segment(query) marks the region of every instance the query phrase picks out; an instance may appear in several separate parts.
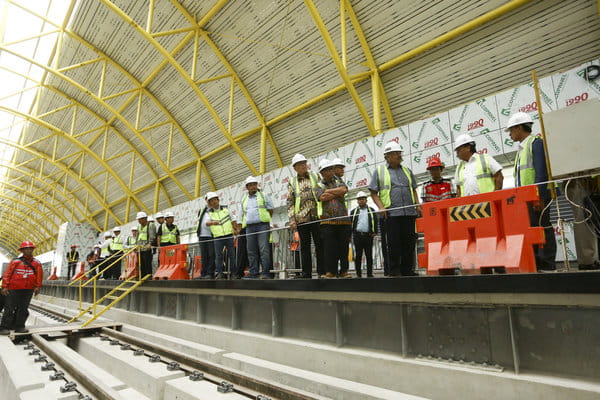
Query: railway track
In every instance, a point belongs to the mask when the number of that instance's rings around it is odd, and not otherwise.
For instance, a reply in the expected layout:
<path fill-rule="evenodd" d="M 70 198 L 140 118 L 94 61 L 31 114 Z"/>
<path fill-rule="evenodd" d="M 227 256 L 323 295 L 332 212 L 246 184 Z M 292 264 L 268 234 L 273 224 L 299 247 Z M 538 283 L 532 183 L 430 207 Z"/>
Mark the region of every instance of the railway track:
<path fill-rule="evenodd" d="M 289 400 L 322 399 L 293 389 L 280 386 L 154 343 L 134 337 L 119 331 L 121 324 L 102 323 L 83 328 L 76 324 L 67 324 L 70 316 L 33 304 L 31 310 L 53 324 L 48 326 L 32 328 L 27 334 L 11 334 L 12 343 L 29 357 L 29 362 L 39 365 L 39 370 L 45 375 L 57 392 L 56 398 L 93 400 L 92 399 L 218 399 L 223 395 L 228 395 L 223 399 Z"/>

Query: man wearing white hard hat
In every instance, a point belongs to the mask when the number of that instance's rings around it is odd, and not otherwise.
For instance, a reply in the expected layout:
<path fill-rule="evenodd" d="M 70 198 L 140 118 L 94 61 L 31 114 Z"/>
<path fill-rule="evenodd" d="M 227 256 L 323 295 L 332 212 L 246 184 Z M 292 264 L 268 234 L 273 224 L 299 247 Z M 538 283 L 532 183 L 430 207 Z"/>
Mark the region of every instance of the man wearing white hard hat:
<path fill-rule="evenodd" d="M 124 247 L 128 249 L 134 248 L 137 244 L 138 230 L 137 224 L 130 229 L 131 235 L 126 238 Z"/>
<path fill-rule="evenodd" d="M 343 178 L 345 171 L 346 164 L 339 158 L 335 158 L 330 162 L 332 162 L 334 175 L 338 180 L 343 181 Z M 342 270 L 348 271 L 349 265 L 348 255 L 344 254 L 339 261 Z M 350 225 L 348 225 L 344 233 L 347 243 L 347 247 L 350 243 L 352 234 L 352 230 Z M 347 208 L 348 206 L 348 202 L 344 200 Z"/>
<path fill-rule="evenodd" d="M 490 192 L 497 190 L 501 190 L 503 186 L 503 177 L 501 165 L 492 157 L 486 154 L 481 153 L 477 153 L 475 142 L 469 134 L 461 134 L 456 139 L 454 146 L 457 156 L 461 160 L 457 166 L 454 179 L 457 187 L 457 197 L 466 196 Z"/>
<path fill-rule="evenodd" d="M 545 154 L 542 138 L 531 134 L 532 130 L 533 120 L 529 114 L 523 112 L 519 112 L 512 115 L 509 119 L 505 131 L 509 133 L 511 139 L 519 144 L 514 166 L 515 187 L 525 186 L 548 181 L 548 176 Z M 545 243 L 543 247 L 534 245 L 535 258 L 538 271 L 545 270 L 556 270 L 555 260 L 557 249 L 554 231 L 550 221 L 550 209 L 543 210 L 552 198 L 547 184 L 541 184 L 538 188 L 540 199 L 537 204 L 529 205 L 530 222 L 532 226 L 540 226 L 544 227 Z"/>
<path fill-rule="evenodd" d="M 152 263 L 153 249 L 152 244 L 155 243 L 156 237 L 156 227 L 154 223 L 149 223 L 148 216 L 145 212 L 138 212 L 136 218 L 138 221 L 138 238 L 137 243 L 140 248 L 140 261 L 141 277 L 144 277 L 149 274 L 152 275 Z"/>
<path fill-rule="evenodd" d="M 270 235 L 270 224 L 273 211 L 273 205 L 269 196 L 258 189 L 258 179 L 253 176 L 249 176 L 245 181 L 245 186 L 247 190 L 242 199 L 240 213 L 242 219 L 241 224 L 246 233 L 246 240 L 249 268 L 249 273 L 247 277 L 251 279 L 259 277 L 262 279 L 270 279 L 272 264 L 269 239 Z M 260 270 L 260 265 L 262 265 L 262 273 Z"/>
<path fill-rule="evenodd" d="M 292 159 L 292 165 L 297 175 L 289 178 L 287 203 L 288 217 L 292 231 L 297 230 L 300 237 L 300 248 L 302 272 L 299 278 L 312 279 L 312 264 L 311 237 L 314 244 L 316 253 L 317 272 L 318 276 L 325 274 L 323 260 L 323 252 L 320 237 L 319 221 L 321 212 L 321 204 L 314 192 L 320 180 L 316 173 L 308 170 L 307 159 L 301 154 L 296 154 Z"/>
<path fill-rule="evenodd" d="M 176 245 L 180 243 L 180 233 L 178 227 L 174 223 L 174 214 L 171 212 L 166 212 L 163 218 L 164 222 L 159 225 L 157 232 L 157 242 L 160 247 Z"/>
<path fill-rule="evenodd" d="M 368 194 L 360 190 L 356 196 L 358 206 L 350 212 L 352 224 L 352 236 L 355 252 L 355 269 L 357 277 L 362 277 L 362 272 L 361 268 L 363 251 L 366 258 L 367 272 L 366 277 L 373 277 L 373 238 L 377 233 L 378 226 L 377 215 L 375 209 L 367 205 L 367 200 Z"/>
<path fill-rule="evenodd" d="M 161 212 L 157 212 L 154 216 L 156 224 L 155 223 L 157 232 L 156 242 L 152 244 L 154 248 L 155 247 L 159 247 L 161 246 L 160 241 L 158 237 L 158 231 L 160 227 L 165 221 L 165 216 L 166 215 Z M 152 219 L 149 219 L 150 222 L 153 222 Z M 156 253 L 156 251 L 153 252 Z"/>
<path fill-rule="evenodd" d="M 390 276 L 415 276 L 415 250 L 417 238 L 415 221 L 421 210 L 420 209 L 416 187 L 416 181 L 412 172 L 409 168 L 401 164 L 403 160 L 402 155 L 403 150 L 401 145 L 391 140 L 384 146 L 384 157 L 387 165 L 379 165 L 372 175 L 371 181 L 368 187 L 371 193 L 373 200 L 378 207 L 381 215 L 380 224 L 382 235 L 386 236 L 386 245 L 381 244 L 384 256 L 388 255 L 389 271 L 383 271 Z"/>
<path fill-rule="evenodd" d="M 217 194 L 213 192 L 209 192 L 204 198 L 205 202 L 205 206 L 198 211 L 196 231 L 198 239 L 202 267 L 199 279 L 214 279 L 215 275 L 215 253 L 212 233 L 208 224 L 210 220 L 208 201 L 207 198 Z"/>
<path fill-rule="evenodd" d="M 100 246 L 100 256 L 98 264 L 97 262 L 98 268 L 97 272 L 100 272 L 110 265 L 108 263 L 110 260 L 110 247 L 113 235 L 113 233 L 109 231 L 104 233 L 104 239 Z M 111 276 L 109 268 L 103 272 L 102 277 L 104 279 L 110 279 Z"/>
<path fill-rule="evenodd" d="M 348 241 L 346 232 L 348 231 L 351 223 L 347 217 L 348 213 L 344 198 L 348 190 L 346 185 L 342 180 L 337 178 L 334 173 L 334 163 L 327 159 L 323 159 L 319 164 L 319 171 L 323 178 L 314 192 L 322 205 L 322 212 L 320 226 L 320 235 L 324 252 L 325 274 L 319 276 L 323 278 L 352 278 L 348 271 L 348 264 L 340 263 L 340 269 L 338 272 L 338 261 L 343 258 L 347 259 L 348 251 Z"/>
<path fill-rule="evenodd" d="M 206 224 L 210 228 L 214 241 L 214 245 L 216 274 L 216 279 L 225 279 L 223 267 L 223 251 L 226 250 L 228 259 L 229 271 L 232 277 L 237 277 L 237 272 L 236 255 L 235 251 L 233 235 L 238 233 L 238 225 L 229 211 L 227 207 L 220 205 L 220 201 L 218 195 L 213 192 L 208 192 L 205 198 L 210 208 L 208 212 L 210 219 Z"/>

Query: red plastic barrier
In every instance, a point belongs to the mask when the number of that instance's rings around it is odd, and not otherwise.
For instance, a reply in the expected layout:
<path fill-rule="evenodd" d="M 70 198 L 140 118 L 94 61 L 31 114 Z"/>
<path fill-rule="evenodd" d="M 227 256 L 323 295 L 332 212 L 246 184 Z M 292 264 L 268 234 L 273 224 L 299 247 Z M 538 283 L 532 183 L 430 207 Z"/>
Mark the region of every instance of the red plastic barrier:
<path fill-rule="evenodd" d="M 493 268 L 504 268 L 505 272 L 516 273 L 537 272 L 533 245 L 545 244 L 543 228 L 530 226 L 528 204 L 539 199 L 536 185 L 517 188 L 423 204 L 423 217 L 417 220 L 417 231 L 425 233 L 425 252 L 418 255 L 419 266 L 427 268 L 427 275 L 449 274 L 458 269 L 464 274 L 484 272 L 491 272 Z"/>
<path fill-rule="evenodd" d="M 125 256 L 126 263 L 126 267 L 125 274 L 121 275 L 119 279 L 124 280 L 133 278 L 137 278 L 138 274 L 138 259 L 139 257 L 137 251 L 133 251 Z"/>
<path fill-rule="evenodd" d="M 75 280 L 79 278 L 83 275 L 84 275 L 85 269 L 85 262 L 79 262 L 79 267 L 78 271 L 71 279 L 71 280 Z M 89 279 L 85 276 L 83 276 L 82 280 L 86 280 Z"/>
<path fill-rule="evenodd" d="M 51 275 L 46 279 L 49 280 L 57 280 L 59 279 L 56 273 L 57 269 L 57 267 L 53 267 L 53 271 Z"/>
<path fill-rule="evenodd" d="M 187 250 L 188 246 L 184 244 L 185 245 L 177 245 L 162 247 L 159 248 L 159 267 L 152 279 L 161 279 L 178 280 L 191 279 L 187 271 Z"/>
<path fill-rule="evenodd" d="M 200 255 L 196 255 L 198 256 L 194 256 L 194 267 L 192 275 L 192 278 L 198 278 L 201 276 L 202 268 L 202 259 Z"/>

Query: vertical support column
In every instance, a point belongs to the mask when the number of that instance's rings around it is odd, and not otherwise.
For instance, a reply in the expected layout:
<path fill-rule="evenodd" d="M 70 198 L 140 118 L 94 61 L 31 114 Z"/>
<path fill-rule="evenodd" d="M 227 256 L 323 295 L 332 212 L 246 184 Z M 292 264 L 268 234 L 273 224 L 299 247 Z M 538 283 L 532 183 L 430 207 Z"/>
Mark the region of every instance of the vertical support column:
<path fill-rule="evenodd" d="M 282 317 L 282 307 L 281 300 L 275 299 L 271 301 L 272 309 L 272 337 L 278 337 L 282 336 L 283 329 L 282 322 L 283 324 Z"/>
<path fill-rule="evenodd" d="M 240 299 L 236 298 L 233 298 L 232 303 L 232 312 L 231 329 L 234 330 L 239 330 L 241 326 L 241 308 Z"/>
<path fill-rule="evenodd" d="M 178 320 L 182 320 L 184 315 L 184 310 L 185 304 L 184 300 L 185 296 L 186 295 L 178 293 L 177 295 L 176 302 L 176 319 Z"/>
<path fill-rule="evenodd" d="M 162 302 L 163 298 L 163 294 L 161 293 L 156 293 L 156 306 L 155 313 L 157 316 L 161 316 L 163 313 L 163 306 Z"/>
<path fill-rule="evenodd" d="M 511 343 L 513 358 L 514 368 L 515 374 L 519 374 L 520 368 L 519 351 L 517 341 L 514 321 L 514 317 L 512 307 L 508 306 L 508 311 L 509 327 L 510 331 Z"/>
<path fill-rule="evenodd" d="M 336 306 L 336 345 L 339 347 L 343 346 L 345 342 L 344 329 L 344 309 L 345 305 L 341 302 L 337 302 L 335 306 Z"/>
<path fill-rule="evenodd" d="M 401 304 L 400 307 L 400 311 L 401 333 L 401 351 L 402 357 L 407 357 L 408 349 L 408 340 L 406 330 L 406 309 L 405 304 Z"/>
<path fill-rule="evenodd" d="M 206 319 L 206 313 L 205 309 L 206 307 L 206 303 L 205 296 L 199 295 L 196 298 L 196 322 L 200 324 L 201 324 L 205 323 Z"/>

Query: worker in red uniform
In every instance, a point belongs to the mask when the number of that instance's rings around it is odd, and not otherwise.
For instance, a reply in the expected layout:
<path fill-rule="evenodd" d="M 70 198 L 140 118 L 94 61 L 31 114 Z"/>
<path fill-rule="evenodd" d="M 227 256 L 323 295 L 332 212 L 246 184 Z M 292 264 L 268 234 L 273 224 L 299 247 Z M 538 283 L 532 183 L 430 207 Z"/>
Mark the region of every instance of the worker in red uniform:
<path fill-rule="evenodd" d="M 442 177 L 442 172 L 445 166 L 438 157 L 432 157 L 428 162 L 427 170 L 429 171 L 432 179 L 424 183 L 421 196 L 424 203 L 452 198 L 452 189 L 451 180 Z"/>
<path fill-rule="evenodd" d="M 32 296 L 39 293 L 42 285 L 43 271 L 41 263 L 33 257 L 34 245 L 31 241 L 23 241 L 18 250 L 22 252 L 22 256 L 12 260 L 3 275 L 1 294 L 7 296 L 4 313 L 0 325 L 0 335 L 8 335 L 13 328 L 16 333 L 26 333 L 25 323 L 29 315 L 28 309 Z"/>

